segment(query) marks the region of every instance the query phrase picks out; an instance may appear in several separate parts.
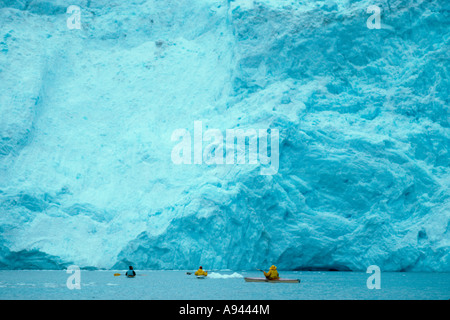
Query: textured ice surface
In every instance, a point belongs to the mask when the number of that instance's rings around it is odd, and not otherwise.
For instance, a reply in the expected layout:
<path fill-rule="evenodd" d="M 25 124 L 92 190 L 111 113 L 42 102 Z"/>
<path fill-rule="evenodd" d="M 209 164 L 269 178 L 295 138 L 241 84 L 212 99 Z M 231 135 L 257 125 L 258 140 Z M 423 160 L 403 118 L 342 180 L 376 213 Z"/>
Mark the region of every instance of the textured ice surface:
<path fill-rule="evenodd" d="M 380 1 L 382 29 L 367 29 L 369 1 L 75 1 L 69 3 L 81 7 L 81 30 L 67 28 L 67 1 L 0 1 L 0 268 L 62 268 L 73 263 L 83 267 L 122 268 L 131 263 L 137 268 L 158 269 L 204 268 L 240 270 L 276 264 L 280 269 L 317 269 L 362 270 L 375 263 L 384 271 L 450 271 L 449 240 L 450 196 L 449 64 L 449 13 L 447 1 Z M 222 130 L 237 128 L 278 129 L 280 133 L 280 154 L 278 174 L 262 177 L 259 165 L 175 165 L 171 160 L 171 133 L 180 127 L 192 131 L 195 121 L 202 121 L 204 127 Z"/>

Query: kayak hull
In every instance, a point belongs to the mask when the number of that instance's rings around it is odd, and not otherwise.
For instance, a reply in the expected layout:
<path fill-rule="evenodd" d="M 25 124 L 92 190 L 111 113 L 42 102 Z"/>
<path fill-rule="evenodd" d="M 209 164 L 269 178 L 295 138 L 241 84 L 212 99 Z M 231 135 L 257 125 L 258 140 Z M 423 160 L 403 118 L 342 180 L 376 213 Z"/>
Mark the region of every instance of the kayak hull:
<path fill-rule="evenodd" d="M 206 276 L 202 275 L 198 276 L 196 276 L 198 280 L 199 279 L 206 279 Z"/>
<path fill-rule="evenodd" d="M 276 280 L 269 280 L 265 278 L 256 278 L 246 277 L 243 279 L 247 282 L 260 282 L 279 283 L 300 283 L 300 279 L 288 279 L 280 278 Z"/>

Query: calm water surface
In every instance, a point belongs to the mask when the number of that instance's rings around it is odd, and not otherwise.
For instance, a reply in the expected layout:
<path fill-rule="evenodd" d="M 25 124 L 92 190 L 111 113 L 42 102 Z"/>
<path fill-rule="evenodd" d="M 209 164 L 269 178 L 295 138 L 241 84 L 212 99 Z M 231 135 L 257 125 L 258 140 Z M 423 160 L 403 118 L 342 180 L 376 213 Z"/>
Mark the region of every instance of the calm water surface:
<path fill-rule="evenodd" d="M 261 277 L 261 272 L 232 272 L 222 271 L 210 273 L 207 279 L 200 280 L 191 275 L 186 275 L 185 271 L 157 271 L 137 270 L 138 276 L 132 279 L 121 276 L 114 277 L 114 273 L 123 271 L 88 271 L 82 270 L 80 279 L 81 289 L 69 290 L 66 283 L 71 274 L 61 271 L 19 271 L 1 270 L 0 275 L 0 300 L 17 299 L 37 300 L 41 299 L 106 299 L 187 300 L 277 300 L 334 299 L 380 299 L 391 300 L 420 299 L 450 299 L 450 273 L 381 273 L 381 289 L 367 289 L 367 279 L 371 275 L 363 272 L 280 272 L 281 277 L 302 279 L 300 284 L 267 283 L 246 283 L 242 277 Z"/>

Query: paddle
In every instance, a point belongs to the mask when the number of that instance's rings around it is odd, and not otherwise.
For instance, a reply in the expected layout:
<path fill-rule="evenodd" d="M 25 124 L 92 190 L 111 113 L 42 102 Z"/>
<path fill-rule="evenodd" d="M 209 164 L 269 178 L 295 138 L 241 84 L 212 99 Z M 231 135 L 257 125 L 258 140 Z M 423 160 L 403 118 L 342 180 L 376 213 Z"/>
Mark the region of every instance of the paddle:
<path fill-rule="evenodd" d="M 255 269 L 264 273 L 264 277 L 266 277 L 266 275 L 264 271 L 260 269 L 256 268 Z"/>
<path fill-rule="evenodd" d="M 263 270 L 256 268 L 255 269 L 262 272 L 263 272 L 265 277 L 269 280 L 277 280 L 275 279 L 273 279 L 267 278 L 266 274 Z M 280 278 L 276 278 L 278 279 Z"/>
<path fill-rule="evenodd" d="M 126 274 L 115 273 L 114 276 L 119 276 L 124 275 Z M 146 276 L 146 274 L 137 274 L 137 276 Z"/>

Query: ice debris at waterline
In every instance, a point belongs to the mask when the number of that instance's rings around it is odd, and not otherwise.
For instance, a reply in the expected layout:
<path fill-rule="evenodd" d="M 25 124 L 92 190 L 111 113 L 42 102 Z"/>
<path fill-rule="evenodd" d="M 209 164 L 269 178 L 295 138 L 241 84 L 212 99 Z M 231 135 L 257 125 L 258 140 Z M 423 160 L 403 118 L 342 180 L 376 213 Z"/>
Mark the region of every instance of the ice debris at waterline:
<path fill-rule="evenodd" d="M 218 279 L 222 279 L 239 278 L 243 278 L 243 275 L 239 274 L 241 273 L 234 272 L 231 274 L 224 274 L 215 272 L 211 272 L 207 277 L 209 278 Z"/>
<path fill-rule="evenodd" d="M 450 192 L 448 47 L 449 15 L 445 1 L 383 1 L 376 4 L 381 10 L 378 27 L 368 27 L 373 1 L 133 1 L 73 0 L 70 4 L 80 8 L 78 18 L 69 24 L 75 11 L 68 12 L 65 1 L 0 1 L 0 261 L 0 269 L 60 269 L 74 263 L 83 268 L 127 268 L 130 263 L 137 269 L 196 269 L 201 264 L 207 269 L 253 270 L 276 264 L 280 270 L 365 270 L 370 265 L 377 265 L 384 271 L 450 271 L 449 240 Z M 250 129 L 279 130 L 279 167 L 275 175 L 260 175 L 261 163 L 251 164 L 174 164 L 170 157 L 176 142 L 170 140 L 173 132 L 182 128 L 192 133 L 193 122 L 201 120 L 204 130 Z"/>

